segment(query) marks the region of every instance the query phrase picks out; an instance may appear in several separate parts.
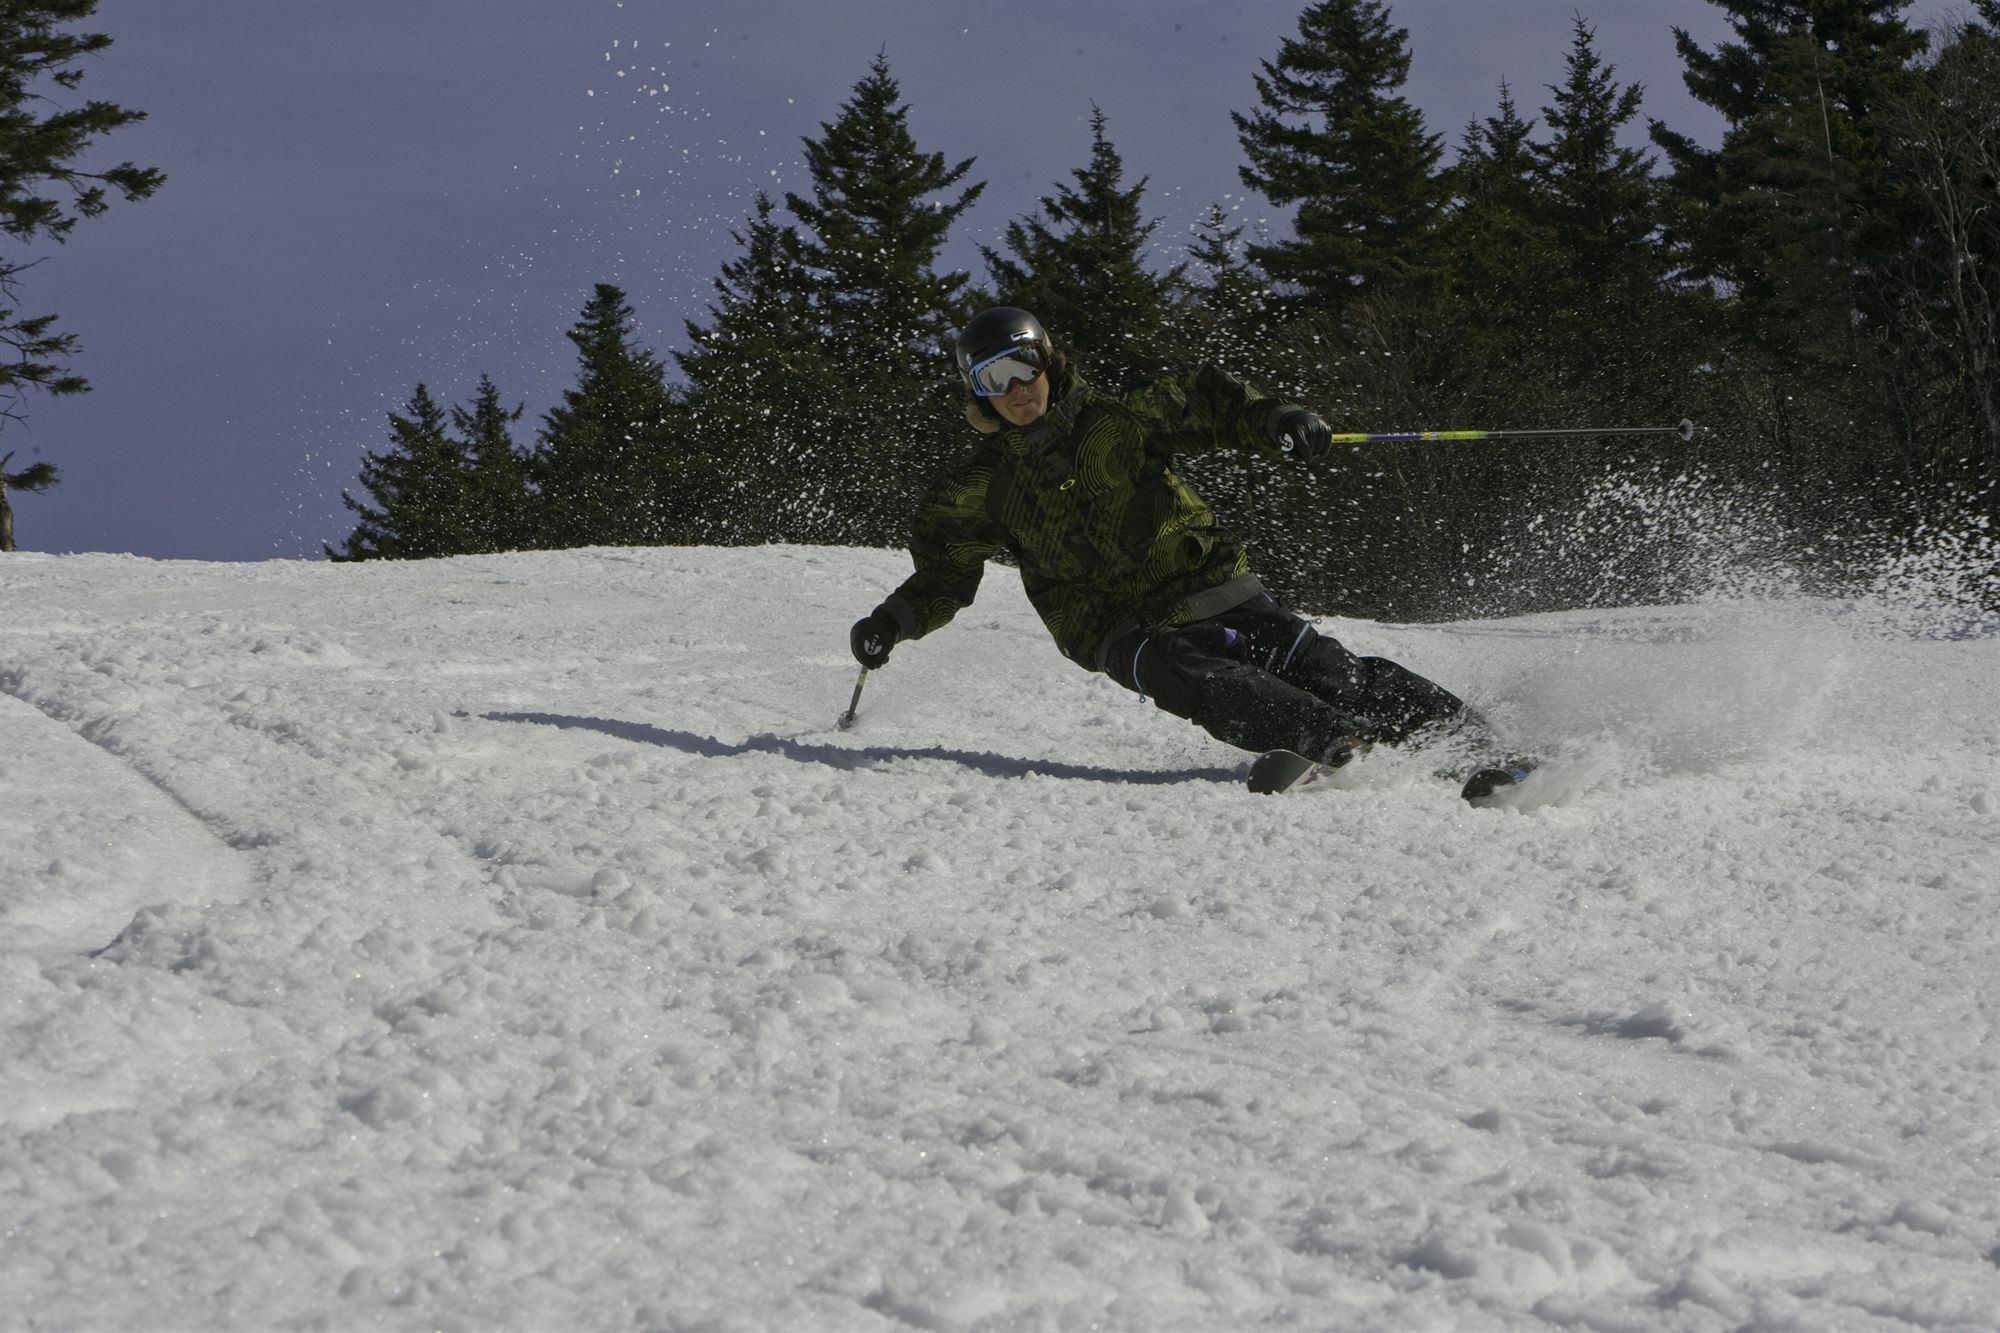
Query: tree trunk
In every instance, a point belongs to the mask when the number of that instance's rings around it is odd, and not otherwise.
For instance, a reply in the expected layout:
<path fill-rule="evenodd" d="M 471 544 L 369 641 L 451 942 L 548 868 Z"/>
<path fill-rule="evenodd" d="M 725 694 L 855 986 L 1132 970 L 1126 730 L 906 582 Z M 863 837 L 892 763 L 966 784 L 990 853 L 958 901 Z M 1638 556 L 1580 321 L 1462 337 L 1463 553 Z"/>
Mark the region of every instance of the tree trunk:
<path fill-rule="evenodd" d="M 10 487 L 6 467 L 14 455 L 14 451 L 10 451 L 4 455 L 0 455 L 0 553 L 15 551 L 14 520 L 8 493 Z"/>

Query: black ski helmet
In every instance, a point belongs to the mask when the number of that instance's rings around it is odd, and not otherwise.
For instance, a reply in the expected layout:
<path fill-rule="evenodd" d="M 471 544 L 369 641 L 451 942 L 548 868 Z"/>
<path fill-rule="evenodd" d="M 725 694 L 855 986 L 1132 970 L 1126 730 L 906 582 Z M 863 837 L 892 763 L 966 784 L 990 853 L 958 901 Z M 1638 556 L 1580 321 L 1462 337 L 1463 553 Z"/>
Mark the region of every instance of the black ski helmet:
<path fill-rule="evenodd" d="M 970 388 L 972 368 L 982 361 L 1012 348 L 1030 346 L 1037 350 L 1045 367 L 1052 363 L 1054 351 L 1051 339 L 1037 319 L 1027 311 L 1014 307 L 1002 306 L 987 309 L 974 316 L 958 334 L 955 344 L 955 360 L 962 377 Z"/>

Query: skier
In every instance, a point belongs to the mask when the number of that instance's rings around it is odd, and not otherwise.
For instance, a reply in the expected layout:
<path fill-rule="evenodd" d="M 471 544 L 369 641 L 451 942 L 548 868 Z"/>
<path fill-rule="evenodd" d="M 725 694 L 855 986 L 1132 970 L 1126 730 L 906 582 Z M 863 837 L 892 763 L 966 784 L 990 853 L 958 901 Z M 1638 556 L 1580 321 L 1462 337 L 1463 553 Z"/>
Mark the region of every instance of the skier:
<path fill-rule="evenodd" d="M 956 338 L 956 362 L 971 395 L 967 418 L 984 439 L 919 509 L 909 543 L 915 572 L 850 632 L 852 653 L 867 670 L 884 666 L 896 644 L 932 633 L 973 602 L 987 559 L 1005 552 L 1018 564 L 1025 592 L 1064 655 L 1238 748 L 1289 753 L 1336 768 L 1372 744 L 1421 744 L 1456 736 L 1490 752 L 1486 725 L 1453 693 L 1389 660 L 1356 655 L 1273 597 L 1251 571 L 1244 547 L 1171 467 L 1173 453 L 1232 445 L 1316 461 L 1331 450 L 1331 428 L 1309 409 L 1263 397 L 1211 364 L 1113 395 L 1088 385 L 1032 314 L 999 306 L 976 315 Z M 1489 761 L 1465 783 L 1467 799 L 1479 799 L 1525 775 L 1522 767 Z"/>

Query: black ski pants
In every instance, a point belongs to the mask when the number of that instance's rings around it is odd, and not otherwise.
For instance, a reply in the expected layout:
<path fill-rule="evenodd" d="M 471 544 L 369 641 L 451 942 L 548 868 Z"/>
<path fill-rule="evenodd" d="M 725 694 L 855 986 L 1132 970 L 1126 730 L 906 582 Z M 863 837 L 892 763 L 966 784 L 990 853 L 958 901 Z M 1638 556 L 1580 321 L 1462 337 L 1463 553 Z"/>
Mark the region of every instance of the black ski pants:
<path fill-rule="evenodd" d="M 1152 699 L 1159 708 L 1192 721 L 1225 743 L 1252 751 L 1288 749 L 1316 759 L 1336 760 L 1347 737 L 1393 745 L 1432 727 L 1441 735 L 1469 729 L 1483 733 L 1484 725 L 1455 695 L 1391 660 L 1356 655 L 1265 593 L 1229 611 L 1181 626 L 1138 628 L 1114 640 L 1106 651 L 1105 670 L 1119 684 Z"/>

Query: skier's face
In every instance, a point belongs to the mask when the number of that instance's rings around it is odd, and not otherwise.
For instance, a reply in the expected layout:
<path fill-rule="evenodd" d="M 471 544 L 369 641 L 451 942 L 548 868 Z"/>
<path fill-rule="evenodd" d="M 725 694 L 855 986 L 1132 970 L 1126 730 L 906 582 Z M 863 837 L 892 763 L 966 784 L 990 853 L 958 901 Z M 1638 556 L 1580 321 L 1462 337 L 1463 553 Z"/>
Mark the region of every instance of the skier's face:
<path fill-rule="evenodd" d="M 1029 381 L 1014 381 L 1004 394 L 986 399 L 1004 420 L 1017 427 L 1027 427 L 1037 421 L 1047 410 L 1049 398 L 1049 376 L 1045 371 Z"/>

